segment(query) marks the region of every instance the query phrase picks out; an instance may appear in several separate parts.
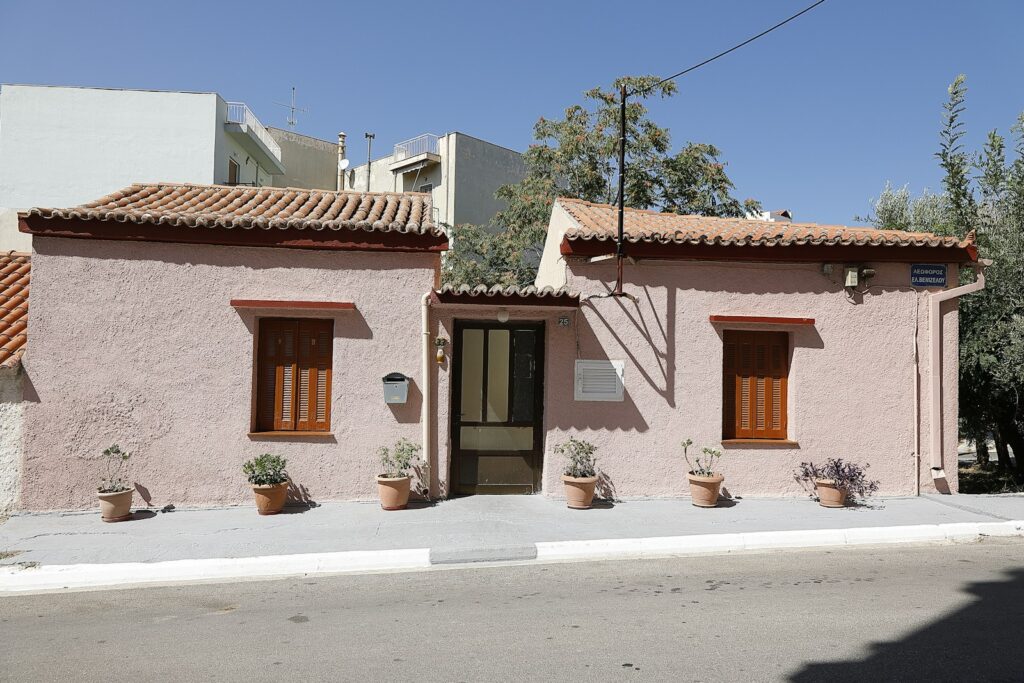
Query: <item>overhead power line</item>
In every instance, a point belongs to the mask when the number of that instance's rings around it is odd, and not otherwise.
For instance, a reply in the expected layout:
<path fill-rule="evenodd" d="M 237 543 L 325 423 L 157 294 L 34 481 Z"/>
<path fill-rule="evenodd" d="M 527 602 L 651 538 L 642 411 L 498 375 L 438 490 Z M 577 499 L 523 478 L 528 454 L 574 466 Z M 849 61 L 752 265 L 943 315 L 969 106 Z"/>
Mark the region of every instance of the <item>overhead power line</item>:
<path fill-rule="evenodd" d="M 620 129 L 619 152 L 618 206 L 616 252 L 617 274 L 615 289 L 607 296 L 625 296 L 622 289 L 623 281 L 623 263 L 625 255 L 624 234 L 624 201 L 626 138 L 626 101 L 629 96 L 650 90 L 628 92 L 625 83 L 620 88 Z M 659 81 L 653 85 L 651 89 L 667 82 L 674 80 L 721 58 L 751 43 L 802 16 L 825 2 L 825 0 L 818 0 L 802 10 L 765 30 L 715 55 Z"/>
<path fill-rule="evenodd" d="M 723 51 L 701 62 L 663 79 L 657 83 L 652 87 L 671 81 L 706 65 L 739 49 L 749 44 L 787 24 L 817 7 L 825 2 L 825 0 L 819 0 L 808 7 L 750 38 Z"/>

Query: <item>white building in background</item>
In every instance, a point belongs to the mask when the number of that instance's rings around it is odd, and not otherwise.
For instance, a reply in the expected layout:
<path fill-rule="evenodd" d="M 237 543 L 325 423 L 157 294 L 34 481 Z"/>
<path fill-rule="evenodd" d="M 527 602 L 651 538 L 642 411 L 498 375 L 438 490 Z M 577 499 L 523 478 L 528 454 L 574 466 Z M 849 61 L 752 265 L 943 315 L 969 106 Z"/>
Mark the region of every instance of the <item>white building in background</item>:
<path fill-rule="evenodd" d="M 30 251 L 31 239 L 17 231 L 17 211 L 37 206 L 68 207 L 90 201 L 134 183 L 171 182 L 285 186 L 294 185 L 286 167 L 290 155 L 303 180 L 327 178 L 323 189 L 336 189 L 337 144 L 316 140 L 314 145 L 287 130 L 273 136 L 244 103 L 228 102 L 215 93 L 204 93 L 2 84 L 0 88 L 0 251 Z M 331 173 L 319 172 L 325 156 Z"/>
<path fill-rule="evenodd" d="M 395 145 L 390 155 L 372 161 L 367 169 L 367 164 L 349 168 L 343 175 L 343 189 L 368 191 L 431 192 L 435 223 L 451 225 L 470 223 L 486 225 L 504 205 L 493 196 L 499 186 L 520 182 L 527 173 L 524 159 L 519 152 L 458 132 L 452 132 L 441 136 L 425 134 Z"/>
<path fill-rule="evenodd" d="M 763 211 L 756 213 L 747 213 L 745 218 L 749 220 L 754 220 L 770 222 L 792 222 L 793 218 L 792 212 L 787 209 L 778 210 Z"/>

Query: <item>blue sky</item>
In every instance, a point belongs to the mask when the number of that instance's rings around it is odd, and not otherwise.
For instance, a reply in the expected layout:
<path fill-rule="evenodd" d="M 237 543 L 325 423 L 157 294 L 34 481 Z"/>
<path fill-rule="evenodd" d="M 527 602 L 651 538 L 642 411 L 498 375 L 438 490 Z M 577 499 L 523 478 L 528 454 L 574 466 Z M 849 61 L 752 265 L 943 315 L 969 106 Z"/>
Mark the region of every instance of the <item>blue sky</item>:
<path fill-rule="evenodd" d="M 0 0 L 0 82 L 212 91 L 248 103 L 266 124 L 284 127 L 287 110 L 272 103 L 287 101 L 292 85 L 309 113 L 301 114 L 297 131 L 329 139 L 345 129 L 354 147 L 350 156 L 363 159 L 363 132 L 375 131 L 377 151 L 420 133 L 459 130 L 521 151 L 530 143 L 533 122 L 540 116 L 556 117 L 586 89 L 625 74 L 670 74 L 730 46 L 804 7 L 810 0 L 707 0 L 603 2 L 311 2 L 173 2 Z M 968 127 L 972 146 L 994 126 L 1005 132 L 1023 108 L 1024 3 L 1008 0 L 831 0 L 773 34 L 681 80 L 678 96 L 650 104 L 654 119 L 671 130 L 676 148 L 690 139 L 720 146 L 740 197 L 757 197 L 768 208 L 790 208 L 798 220 L 848 224 L 864 213 L 886 180 L 918 190 L 938 187 L 940 176 L 933 157 L 946 87 L 958 72 L 968 74 Z"/>

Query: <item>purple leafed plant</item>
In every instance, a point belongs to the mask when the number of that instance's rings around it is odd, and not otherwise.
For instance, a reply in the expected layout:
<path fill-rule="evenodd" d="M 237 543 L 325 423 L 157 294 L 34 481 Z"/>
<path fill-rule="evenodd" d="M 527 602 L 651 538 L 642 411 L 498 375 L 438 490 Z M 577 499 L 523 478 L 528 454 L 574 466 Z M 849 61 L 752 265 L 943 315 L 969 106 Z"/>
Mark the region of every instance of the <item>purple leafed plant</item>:
<path fill-rule="evenodd" d="M 867 463 L 862 466 L 856 463 L 830 457 L 823 465 L 817 465 L 812 462 L 802 462 L 794 473 L 795 478 L 799 481 L 809 483 L 813 490 L 814 482 L 820 480 L 833 482 L 836 487 L 845 491 L 851 499 L 864 499 L 877 492 L 879 485 L 877 480 L 867 479 L 866 470 L 871 466 Z M 813 499 L 818 497 L 812 492 Z"/>

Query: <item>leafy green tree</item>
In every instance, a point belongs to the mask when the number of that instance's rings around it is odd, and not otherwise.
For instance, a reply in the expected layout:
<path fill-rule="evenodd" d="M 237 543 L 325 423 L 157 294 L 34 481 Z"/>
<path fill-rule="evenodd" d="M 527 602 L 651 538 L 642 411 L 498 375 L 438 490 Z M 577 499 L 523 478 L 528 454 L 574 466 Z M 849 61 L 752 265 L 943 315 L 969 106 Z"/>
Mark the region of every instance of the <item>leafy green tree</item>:
<path fill-rule="evenodd" d="M 444 280 L 452 284 L 525 285 L 533 282 L 554 200 L 561 196 L 602 203 L 615 203 L 617 199 L 620 88 L 624 85 L 628 92 L 626 118 L 627 157 L 624 202 L 626 206 L 645 209 L 657 206 L 669 211 L 717 216 L 742 216 L 745 211 L 760 211 L 760 205 L 751 200 L 741 203 L 730 195 L 734 187 L 714 145 L 691 143 L 672 156 L 669 131 L 650 120 L 644 100 L 651 97 L 671 97 L 678 90 L 673 82 L 660 83 L 657 76 L 638 76 L 618 78 L 610 89 L 594 88 L 584 93 L 585 103 L 568 107 L 560 120 L 541 118 L 534 126 L 535 143 L 524 154 L 528 172 L 523 182 L 500 187 L 495 196 L 505 202 L 507 207 L 496 215 L 490 226 L 456 226 L 452 231 L 452 250 L 445 257 Z"/>
<path fill-rule="evenodd" d="M 896 190 L 887 182 L 879 197 L 873 200 L 873 212 L 865 216 L 855 216 L 854 221 L 871 223 L 880 228 L 918 232 L 937 232 L 943 234 L 951 234 L 953 230 L 947 198 L 944 194 L 934 194 L 927 189 L 918 197 L 912 197 L 906 185 Z"/>
<path fill-rule="evenodd" d="M 673 213 L 722 217 L 741 217 L 747 214 L 755 214 L 761 210 L 760 204 L 750 199 L 740 202 L 731 195 L 734 185 L 725 172 L 725 164 L 719 161 L 720 151 L 713 145 L 705 143 L 688 143 L 679 153 L 663 160 L 659 197 L 662 210 Z"/>
<path fill-rule="evenodd" d="M 1014 161 L 1007 163 L 1005 139 L 996 131 L 990 131 L 980 152 L 970 156 L 963 148 L 966 82 L 962 74 L 950 85 L 937 157 L 944 172 L 943 193 L 912 197 L 905 187 L 896 191 L 888 184 L 874 204 L 873 222 L 879 227 L 904 230 L 927 230 L 964 237 L 973 229 L 981 255 L 994 261 L 986 273 L 986 290 L 960 299 L 960 364 L 959 391 L 962 432 L 976 442 L 980 461 L 988 460 L 986 445 L 989 432 L 994 435 L 1000 467 L 1011 468 L 1010 448 L 1020 477 L 1024 477 L 1024 327 L 1024 113 L 1011 129 L 1014 136 Z"/>
<path fill-rule="evenodd" d="M 944 104 L 943 127 L 940 133 L 940 148 L 936 155 L 945 174 L 943 183 L 955 224 L 963 233 L 971 229 L 976 215 L 976 207 L 969 177 L 970 164 L 968 155 L 963 149 L 962 139 L 966 132 L 961 116 L 965 110 L 966 86 L 966 76 L 960 73 L 948 88 L 949 100 Z"/>
<path fill-rule="evenodd" d="M 531 242 L 524 248 L 515 233 L 473 224 L 453 226 L 448 229 L 452 247 L 443 260 L 442 274 L 445 284 L 477 286 L 523 286 L 533 281 L 542 246 L 541 242 Z"/>

